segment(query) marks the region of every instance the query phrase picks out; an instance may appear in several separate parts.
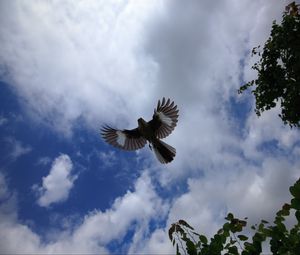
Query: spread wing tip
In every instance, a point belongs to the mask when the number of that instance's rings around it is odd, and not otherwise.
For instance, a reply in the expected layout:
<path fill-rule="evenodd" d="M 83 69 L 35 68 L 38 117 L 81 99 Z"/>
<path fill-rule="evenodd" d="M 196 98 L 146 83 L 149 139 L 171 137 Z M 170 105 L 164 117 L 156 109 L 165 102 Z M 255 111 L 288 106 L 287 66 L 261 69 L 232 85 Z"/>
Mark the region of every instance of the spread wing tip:
<path fill-rule="evenodd" d="M 109 144 L 121 149 L 128 150 L 136 150 L 142 148 L 146 144 L 146 140 L 137 133 L 137 128 L 132 130 L 120 130 L 113 128 L 108 125 L 103 125 L 100 129 L 100 133 L 103 139 Z"/>

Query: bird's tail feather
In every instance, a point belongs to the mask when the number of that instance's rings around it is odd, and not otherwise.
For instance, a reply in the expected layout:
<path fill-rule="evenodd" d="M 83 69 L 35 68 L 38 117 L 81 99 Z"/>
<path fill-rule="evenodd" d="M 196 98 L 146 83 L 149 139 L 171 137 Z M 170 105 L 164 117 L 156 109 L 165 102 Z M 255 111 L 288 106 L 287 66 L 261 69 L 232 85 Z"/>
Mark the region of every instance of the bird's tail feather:
<path fill-rule="evenodd" d="M 176 149 L 166 143 L 162 141 L 157 139 L 153 144 L 153 149 L 156 156 L 159 161 L 164 164 L 171 162 L 174 158 L 176 154 Z"/>

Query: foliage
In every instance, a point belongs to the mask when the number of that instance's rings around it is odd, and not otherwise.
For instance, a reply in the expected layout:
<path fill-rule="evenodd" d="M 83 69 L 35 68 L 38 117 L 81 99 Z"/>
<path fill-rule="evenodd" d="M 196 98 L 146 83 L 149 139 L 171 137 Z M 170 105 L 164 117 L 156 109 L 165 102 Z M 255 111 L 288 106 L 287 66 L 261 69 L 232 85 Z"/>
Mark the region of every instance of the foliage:
<path fill-rule="evenodd" d="M 262 53 L 260 51 L 260 46 L 256 47 L 252 50 L 252 56 L 258 54 L 260 60 L 251 67 L 259 73 L 257 78 L 240 87 L 239 94 L 255 84 L 255 88 L 252 92 L 256 99 L 256 107 L 255 112 L 259 117 L 263 111 L 268 110 L 276 106 L 277 102 L 280 102 L 281 110 L 281 114 L 279 115 L 285 124 L 288 124 L 292 127 L 300 127 L 300 23 L 299 6 L 293 2 L 286 7 L 286 10 L 283 14 L 281 26 L 274 21 L 269 39 L 265 43 Z"/>
<path fill-rule="evenodd" d="M 233 254 L 249 255 L 262 254 L 262 243 L 269 244 L 270 249 L 273 254 L 286 254 L 295 255 L 300 254 L 300 178 L 294 185 L 290 187 L 290 192 L 292 196 L 290 203 L 285 203 L 282 207 L 276 214 L 274 221 L 270 223 L 264 220 L 248 229 L 246 229 L 247 223 L 247 218 L 242 220 L 234 217 L 233 213 L 228 213 L 223 226 L 217 232 L 214 236 L 209 239 L 204 235 L 196 232 L 186 221 L 182 220 L 172 224 L 169 230 L 169 237 L 176 249 L 176 254 L 206 255 Z M 257 54 L 262 57 L 252 68 L 258 72 L 258 78 L 247 83 L 240 88 L 239 94 L 255 84 L 255 88 L 252 92 L 256 98 L 256 112 L 258 116 L 264 111 L 275 107 L 279 101 L 281 105 L 281 112 L 280 116 L 284 123 L 291 126 L 300 127 L 300 23 L 299 6 L 293 2 L 286 7 L 281 25 L 278 25 L 274 20 L 270 37 L 265 44 L 262 53 L 259 50 L 259 46 L 253 49 L 253 55 Z M 286 225 L 286 220 L 287 216 L 294 217 L 296 222 L 294 226 L 289 229 Z M 248 237 L 242 233 L 251 233 Z"/>
<path fill-rule="evenodd" d="M 206 236 L 195 232 L 193 227 L 189 225 L 186 221 L 180 220 L 170 226 L 169 233 L 169 237 L 174 246 L 176 245 L 176 254 L 205 255 L 231 254 L 235 255 L 239 254 L 244 255 L 248 255 L 261 254 L 263 242 L 269 241 L 270 249 L 273 254 L 287 254 L 294 255 L 299 254 L 300 250 L 300 178 L 294 185 L 290 187 L 290 191 L 292 198 L 289 204 L 287 203 L 283 205 L 281 209 L 277 212 L 273 224 L 268 223 L 267 221 L 263 220 L 258 224 L 251 226 L 252 238 L 250 238 L 245 235 L 241 234 L 247 224 L 247 218 L 242 220 L 235 218 L 233 214 L 229 213 L 226 218 L 226 222 L 218 232 L 209 240 Z M 288 215 L 294 215 L 297 223 L 289 230 L 285 224 L 285 221 Z"/>

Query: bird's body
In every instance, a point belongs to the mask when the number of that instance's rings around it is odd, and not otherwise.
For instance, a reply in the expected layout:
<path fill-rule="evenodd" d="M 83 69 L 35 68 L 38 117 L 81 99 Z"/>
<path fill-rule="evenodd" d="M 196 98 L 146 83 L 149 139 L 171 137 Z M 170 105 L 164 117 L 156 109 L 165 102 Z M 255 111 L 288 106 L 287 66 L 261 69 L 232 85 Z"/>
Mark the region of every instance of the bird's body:
<path fill-rule="evenodd" d="M 155 154 L 158 159 L 161 163 L 170 163 L 174 158 L 176 153 L 176 149 L 160 140 L 161 139 L 166 137 L 173 131 L 176 126 L 178 119 L 178 112 L 177 107 L 173 102 L 171 103 L 169 98 L 166 102 L 164 97 L 161 104 L 159 100 L 157 107 L 154 111 L 153 118 L 148 122 L 141 118 L 138 119 L 138 127 L 134 129 L 130 130 L 120 130 L 114 129 L 108 126 L 103 127 L 102 131 L 102 135 L 105 140 L 110 144 L 116 147 L 126 150 L 136 150 L 142 148 L 148 141 L 150 145 L 152 145 Z"/>
<path fill-rule="evenodd" d="M 154 140 L 156 137 L 154 132 L 150 125 L 142 118 L 139 118 L 138 121 L 138 129 L 141 134 L 144 138 L 150 142 Z"/>

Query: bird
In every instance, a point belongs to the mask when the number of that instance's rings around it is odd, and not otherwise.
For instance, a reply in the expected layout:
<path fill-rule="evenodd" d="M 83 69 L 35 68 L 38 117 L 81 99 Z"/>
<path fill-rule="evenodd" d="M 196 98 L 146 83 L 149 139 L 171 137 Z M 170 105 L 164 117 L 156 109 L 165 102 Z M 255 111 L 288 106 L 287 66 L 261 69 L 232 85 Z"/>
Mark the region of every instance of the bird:
<path fill-rule="evenodd" d="M 153 149 L 155 155 L 160 163 L 166 164 L 172 161 L 176 154 L 176 149 L 161 140 L 171 134 L 178 122 L 179 111 L 176 104 L 168 98 L 167 101 L 164 96 L 161 101 L 158 100 L 157 106 L 154 110 L 154 113 L 150 121 L 146 121 L 142 118 L 137 119 L 138 127 L 130 130 L 126 129 L 121 130 L 113 128 L 108 125 L 103 125 L 101 129 L 101 136 L 108 144 L 121 149 L 129 151 L 137 150 L 143 148 L 148 143 L 151 150 Z"/>

